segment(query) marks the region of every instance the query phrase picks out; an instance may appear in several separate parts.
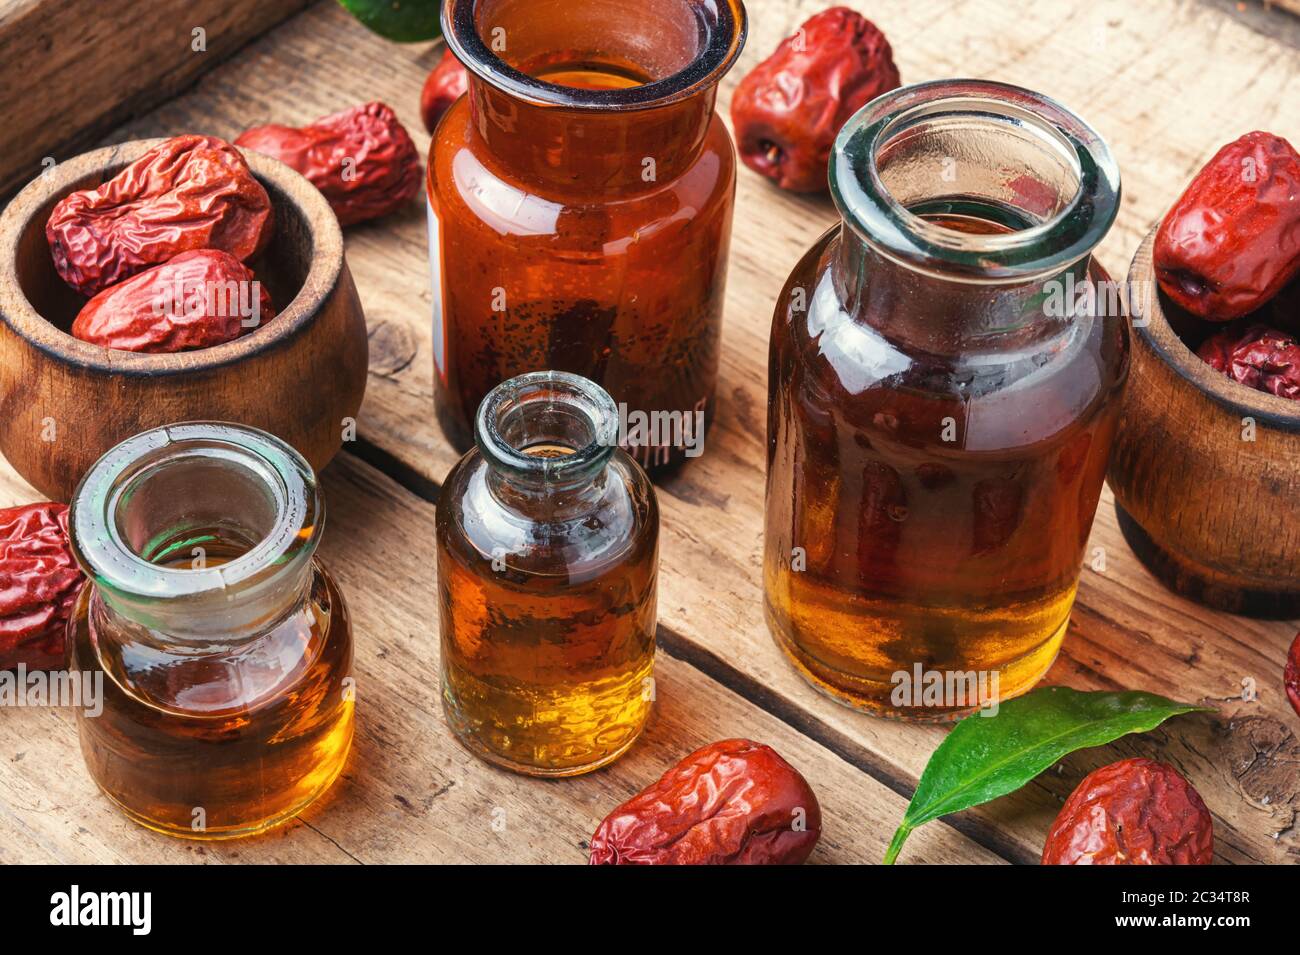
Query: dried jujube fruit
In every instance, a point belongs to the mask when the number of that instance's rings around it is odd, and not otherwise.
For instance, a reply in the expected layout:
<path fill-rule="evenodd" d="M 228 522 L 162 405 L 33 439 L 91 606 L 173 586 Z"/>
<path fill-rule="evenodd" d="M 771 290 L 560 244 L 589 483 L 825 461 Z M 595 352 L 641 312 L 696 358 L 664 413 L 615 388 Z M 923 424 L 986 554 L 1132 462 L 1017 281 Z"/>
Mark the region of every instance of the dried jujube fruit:
<path fill-rule="evenodd" d="M 84 577 L 71 553 L 68 537 L 68 507 L 59 503 L 45 502 L 0 509 L 0 670 L 14 669 L 21 664 L 30 669 L 60 668 L 65 664 L 67 623 Z"/>
<path fill-rule="evenodd" d="M 1162 221 L 1155 238 L 1153 258 L 1158 283 L 1166 294 L 1185 309 L 1208 320 L 1225 321 L 1246 315 L 1267 303 L 1300 271 L 1300 155 L 1286 139 L 1256 130 L 1223 147 L 1199 172 Z"/>
<path fill-rule="evenodd" d="M 266 189 L 256 180 L 241 153 L 227 142 L 213 137 L 186 135 L 170 139 L 153 148 L 98 188 L 72 192 L 55 206 L 45 228 L 56 271 L 72 287 L 87 297 L 184 252 L 202 248 L 223 250 L 243 262 L 265 248 L 273 227 L 272 208 Z"/>
<path fill-rule="evenodd" d="M 227 253 L 216 250 L 199 250 L 182 254 L 164 264 L 141 273 L 96 295 L 83 307 L 72 325 L 73 337 L 108 348 L 140 352 L 175 352 L 209 347 L 231 341 L 269 321 L 275 315 L 269 293 L 246 266 Z"/>
<path fill-rule="evenodd" d="M 268 124 L 250 129 L 239 136 L 236 145 L 273 157 L 297 170 L 318 188 L 334 210 L 341 225 L 345 226 L 386 215 L 408 204 L 420 189 L 421 179 L 418 152 L 408 133 L 387 104 L 371 102 L 336 113 L 301 128 Z"/>
<path fill-rule="evenodd" d="M 442 116 L 460 96 L 466 92 L 468 85 L 468 72 L 449 48 L 445 48 L 439 62 L 426 78 L 421 95 L 421 113 L 423 124 L 428 132 L 433 132 Z"/>
<path fill-rule="evenodd" d="M 830 151 L 841 127 L 858 109 L 877 96 L 901 85 L 888 40 L 874 24 L 847 7 L 833 7 L 808 19 L 794 35 L 782 41 L 775 52 L 745 76 L 732 97 L 731 114 L 740 158 L 747 166 L 777 183 L 780 187 L 797 192 L 813 192 L 826 190 Z"/>
<path fill-rule="evenodd" d="M 1086 776 L 1064 804 L 1047 837 L 1042 858 L 1043 865 L 1210 865 L 1213 853 L 1213 829 L 1211 815 L 1195 789 L 1172 767 L 1146 758 L 1131 758 L 1100 768 Z"/>
<path fill-rule="evenodd" d="M 1300 400 L 1300 345 L 1294 336 L 1253 322 L 1245 327 L 1229 327 L 1207 338 L 1197 350 L 1197 355 L 1213 368 L 1240 383 L 1257 390 L 1294 400 Z"/>
<path fill-rule="evenodd" d="M 770 747 L 745 739 L 727 739 L 699 749 L 663 775 L 659 781 L 613 810 L 602 822 L 591 839 L 590 863 L 615 865 L 798 864 L 806 860 L 820 837 L 821 817 L 818 802 L 806 780 Z"/>

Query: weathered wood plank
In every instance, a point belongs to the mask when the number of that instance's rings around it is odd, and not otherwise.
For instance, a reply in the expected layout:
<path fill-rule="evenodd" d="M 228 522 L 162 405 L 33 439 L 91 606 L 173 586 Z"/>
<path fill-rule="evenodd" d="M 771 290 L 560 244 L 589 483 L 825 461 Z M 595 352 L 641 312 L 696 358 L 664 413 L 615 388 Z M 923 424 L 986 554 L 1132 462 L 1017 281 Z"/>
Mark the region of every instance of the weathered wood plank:
<path fill-rule="evenodd" d="M 1041 4 L 1025 0 L 875 3 L 869 13 L 891 37 L 905 82 L 967 74 L 1035 87 L 1080 111 L 1112 143 L 1124 173 L 1125 197 L 1118 224 L 1099 253 L 1105 266 L 1121 276 L 1141 237 L 1199 165 L 1222 143 L 1252 128 L 1267 128 L 1300 142 L 1300 55 L 1208 5 L 1176 1 Z M 798 255 L 837 217 L 828 201 L 786 195 L 741 170 L 720 383 L 722 409 L 705 455 L 662 488 L 664 519 L 662 621 L 677 652 L 899 790 L 911 787 L 942 731 L 870 719 L 825 701 L 797 677 L 764 633 L 760 599 L 765 362 L 771 303 Z M 1139 565 L 1118 534 L 1107 495 L 1091 542 L 1108 554 L 1105 573 L 1086 569 L 1072 631 L 1050 680 L 1082 687 L 1139 687 L 1189 699 L 1225 699 L 1249 676 L 1259 685 L 1259 701 L 1224 703 L 1255 735 L 1226 732 L 1226 721 L 1185 717 L 1158 733 L 1067 761 L 1063 772 L 960 822 L 1014 858 L 1034 859 L 1058 803 L 1087 769 L 1133 750 L 1161 756 L 1187 771 L 1218 817 L 1220 858 L 1239 862 L 1300 857 L 1300 834 L 1293 825 L 1300 789 L 1294 770 L 1295 719 L 1281 698 L 1278 674 L 1295 625 L 1251 622 L 1203 610 L 1164 591 Z M 385 98 L 424 147 L 417 109 L 419 85 L 437 53 L 430 46 L 394 47 L 369 36 L 327 2 L 307 11 L 205 78 L 199 88 L 116 133 L 115 139 L 196 130 L 231 136 L 253 121 L 301 122 L 364 99 Z M 372 374 L 361 426 L 372 453 L 428 491 L 455 461 L 432 417 L 429 299 L 423 212 L 414 209 L 348 233 L 348 254 L 371 324 Z M 724 110 L 735 82 L 803 19 L 825 5 L 818 0 L 750 0 L 751 34 L 746 53 L 719 97 Z"/>
<path fill-rule="evenodd" d="M 160 836 L 129 823 L 98 791 L 83 770 L 73 712 L 39 707 L 0 709 L 0 862 L 584 862 L 587 840 L 600 818 L 691 750 L 716 739 L 747 735 L 771 744 L 804 772 L 820 797 L 826 833 L 812 861 L 850 863 L 879 860 L 905 807 L 905 800 L 828 750 L 669 654 L 660 653 L 656 669 L 656 704 L 648 730 L 628 755 L 608 769 L 568 781 L 542 781 L 517 776 L 482 763 L 455 743 L 443 720 L 439 695 L 433 508 L 350 455 L 342 455 L 323 476 L 329 518 L 321 552 L 349 602 L 356 641 L 357 735 L 348 769 L 330 794 L 300 820 L 259 839 L 205 845 Z M 913 861 L 997 863 L 999 858 L 945 825 L 918 832 Z M 0 465 L 0 506 L 32 500 L 36 494 L 5 465 Z"/>
<path fill-rule="evenodd" d="M 73 154 L 70 150 L 130 115 L 177 92 L 235 50 L 307 4 L 308 0 L 135 0 L 4 0 L 0 5 L 0 103 L 4 103 L 4 122 L 0 124 L 0 195 L 40 174 L 44 157 L 60 160 Z"/>

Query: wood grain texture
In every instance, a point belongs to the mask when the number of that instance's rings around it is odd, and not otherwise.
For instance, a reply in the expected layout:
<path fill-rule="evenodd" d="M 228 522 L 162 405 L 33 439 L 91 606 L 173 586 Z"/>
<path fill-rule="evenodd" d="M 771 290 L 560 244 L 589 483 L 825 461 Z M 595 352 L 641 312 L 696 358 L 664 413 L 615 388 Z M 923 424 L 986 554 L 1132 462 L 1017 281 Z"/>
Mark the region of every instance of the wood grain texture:
<path fill-rule="evenodd" d="M 699 735 L 735 714 L 747 735 L 792 732 L 861 771 L 845 784 L 909 793 L 943 730 L 872 719 L 829 702 L 797 677 L 763 630 L 760 592 L 767 337 L 775 296 L 800 254 L 837 218 L 829 201 L 783 194 L 741 169 L 723 342 L 719 416 L 704 455 L 662 488 L 661 646 L 669 652 L 663 678 L 690 688 L 701 673 L 730 689 L 719 697 L 690 698 L 674 732 Z M 1300 141 L 1300 55 L 1214 9 L 1182 0 L 1077 2 L 896 0 L 872 4 L 869 14 L 890 36 L 905 82 L 972 75 L 1036 87 L 1082 113 L 1111 143 L 1123 168 L 1125 195 L 1119 221 L 1099 255 L 1112 274 L 1121 277 L 1138 242 L 1195 171 L 1223 143 L 1256 126 Z M 1150 734 L 1077 755 L 1014 796 L 955 818 L 954 825 L 1007 859 L 1034 861 L 1059 803 L 1089 769 L 1131 754 L 1155 756 L 1184 770 L 1214 812 L 1220 862 L 1300 860 L 1300 749 L 1296 719 L 1282 696 L 1280 673 L 1295 625 L 1244 620 L 1196 606 L 1161 587 L 1126 547 L 1107 494 L 1097 515 L 1071 630 L 1049 680 L 1082 688 L 1140 688 L 1187 700 L 1219 701 L 1221 716 L 1181 718 Z M 234 137 L 244 126 L 270 121 L 301 123 L 357 102 L 381 97 L 392 105 L 422 148 L 429 142 L 419 123 L 418 89 L 440 52 L 433 45 L 394 46 L 370 36 L 324 0 L 205 77 L 196 89 L 112 134 L 115 140 L 192 131 Z M 369 322 L 371 361 L 359 452 L 431 498 L 454 460 L 433 419 L 426 236 L 423 209 L 413 208 L 347 233 L 347 249 Z M 750 45 L 719 96 L 724 112 L 734 84 L 802 20 L 826 5 L 818 0 L 750 0 Z M 453 829 L 468 858 L 519 859 L 533 854 L 485 840 L 479 815 L 461 822 L 462 803 L 453 813 L 424 820 L 412 843 L 435 826 Z M 410 753 L 401 746 L 403 721 L 373 739 L 399 753 L 385 770 L 396 781 L 419 778 L 422 748 L 438 743 L 440 725 Z M 411 792 L 351 777 L 340 792 L 351 800 L 353 784 L 382 810 L 397 791 L 419 808 L 440 788 L 424 782 Z M 654 743 L 640 744 L 610 772 L 616 779 L 650 752 L 659 766 L 669 761 Z M 380 551 L 408 561 L 405 549 L 417 545 L 408 528 Z M 558 820 L 561 846 L 582 835 Z M 397 672 L 393 692 L 412 693 L 408 676 Z M 434 628 L 426 606 L 419 633 L 431 640 Z M 383 588 L 399 606 L 407 597 L 390 583 Z M 379 732 L 363 717 L 363 741 Z M 902 861 L 919 859 L 910 843 Z M 415 640 L 397 629 L 393 642 Z"/>
<path fill-rule="evenodd" d="M 195 843 L 162 836 L 129 823 L 96 789 L 83 769 L 73 711 L 44 708 L 0 709 L 0 862 L 478 862 L 583 863 L 588 839 L 602 817 L 695 748 L 724 737 L 750 735 L 770 743 L 808 777 L 819 796 L 826 831 L 811 861 L 848 863 L 879 860 L 905 807 L 905 800 L 831 752 L 671 655 L 660 653 L 656 666 L 656 702 L 649 725 L 632 752 L 608 769 L 571 780 L 545 782 L 491 768 L 458 746 L 445 726 L 439 696 L 433 507 L 346 453 L 322 475 L 329 517 L 320 556 L 333 573 L 353 615 L 357 704 L 356 738 L 348 767 L 331 792 L 296 821 L 263 837 L 224 843 Z M 925 827 L 914 838 L 912 861 L 997 863 L 998 858 L 944 824 Z M 33 499 L 35 492 L 0 464 L 0 507 Z"/>
<path fill-rule="evenodd" d="M 48 498 L 68 502 L 81 476 L 111 447 L 143 429 L 186 420 L 235 420 L 270 431 L 293 445 L 319 470 L 336 454 L 359 409 L 368 376 L 367 329 L 355 286 L 345 261 L 342 231 L 324 196 L 302 176 L 275 160 L 248 152 L 249 167 L 268 191 L 274 211 L 275 233 L 267 250 L 248 263 L 281 310 L 263 327 L 217 347 L 171 354 L 148 354 L 108 349 L 72 337 L 68 331 L 85 299 L 71 291 L 55 272 L 44 227 L 55 204 L 72 191 L 100 186 L 161 141 L 143 140 L 89 152 L 62 164 L 24 189 L 0 216 L 0 449 L 18 472 Z"/>
<path fill-rule="evenodd" d="M 0 103 L 4 104 L 4 122 L 0 124 L 0 197 L 40 174 L 45 157 L 61 162 L 114 123 L 177 92 L 248 41 L 308 4 L 308 0 L 8 0 L 0 5 Z M 196 50 L 194 30 L 202 28 L 204 49 Z"/>

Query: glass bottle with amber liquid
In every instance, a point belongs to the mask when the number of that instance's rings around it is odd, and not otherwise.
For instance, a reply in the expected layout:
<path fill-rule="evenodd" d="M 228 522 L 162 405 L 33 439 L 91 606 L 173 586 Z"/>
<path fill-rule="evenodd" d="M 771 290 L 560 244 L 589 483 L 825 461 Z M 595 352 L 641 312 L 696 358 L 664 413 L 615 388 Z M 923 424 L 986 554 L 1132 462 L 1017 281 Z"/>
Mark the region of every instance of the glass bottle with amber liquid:
<path fill-rule="evenodd" d="M 591 381 L 561 372 L 535 372 L 512 379 L 494 389 L 481 404 L 476 420 L 477 447 L 462 458 L 446 479 L 436 513 L 443 702 L 448 721 L 457 738 L 481 759 L 535 776 L 572 776 L 612 762 L 630 747 L 645 725 L 652 703 L 656 613 L 658 511 L 654 491 L 642 469 L 617 444 L 617 412 L 611 397 Z"/>
<path fill-rule="evenodd" d="M 336 585 L 314 556 L 323 527 L 324 508 L 311 467 L 294 449 L 269 434 L 239 425 L 201 422 L 174 425 L 143 432 L 108 451 L 82 479 L 70 509 L 73 553 L 89 578 L 70 621 L 73 666 L 102 685 L 102 708 L 78 711 L 80 739 L 88 770 L 103 792 L 134 821 L 171 836 L 221 840 L 261 832 L 293 817 L 329 788 L 344 766 L 353 733 L 352 638 L 347 609 Z"/>
<path fill-rule="evenodd" d="M 869 103 L 840 132 L 831 160 L 832 194 L 844 221 L 825 235 L 796 267 L 777 304 L 770 344 L 764 608 L 770 631 L 802 675 L 835 699 L 872 713 L 921 720 L 951 719 L 1026 691 L 1047 672 L 1065 635 L 1111 445 L 1128 358 L 1128 332 L 1120 295 L 1090 254 L 1115 219 L 1119 196 L 1118 170 L 1104 142 L 1079 118 L 1044 96 L 993 82 L 943 81 L 895 90 Z"/>
<path fill-rule="evenodd" d="M 697 452 L 713 409 L 736 174 L 733 141 L 714 108 L 717 86 L 744 46 L 746 19 L 741 0 L 567 0 L 544 7 L 516 0 L 448 0 L 441 16 L 448 44 L 469 71 L 468 91 L 444 116 L 433 137 L 428 172 L 435 404 L 442 430 L 461 451 L 472 445 L 475 409 L 493 387 L 516 374 L 551 369 L 580 374 L 598 383 L 647 426 L 627 428 L 621 438 L 626 450 L 649 471 L 672 466 Z"/>

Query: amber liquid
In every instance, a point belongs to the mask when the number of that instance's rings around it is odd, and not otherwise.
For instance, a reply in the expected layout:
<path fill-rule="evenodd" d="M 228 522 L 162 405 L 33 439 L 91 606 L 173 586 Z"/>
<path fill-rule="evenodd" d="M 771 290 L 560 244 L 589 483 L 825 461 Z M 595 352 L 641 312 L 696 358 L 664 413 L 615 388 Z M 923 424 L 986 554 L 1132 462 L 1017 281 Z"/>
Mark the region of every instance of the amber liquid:
<path fill-rule="evenodd" d="M 535 78 L 555 85 L 589 90 L 633 88 L 653 80 L 633 64 L 616 62 L 594 62 L 565 52 L 552 54 L 536 59 L 529 63 L 523 71 Z"/>
<path fill-rule="evenodd" d="M 630 747 L 645 726 L 653 701 L 653 669 L 656 610 L 657 551 L 652 541 L 638 540 L 622 553 L 591 561 L 583 553 L 553 552 L 523 568 L 508 554 L 486 554 L 440 526 L 439 568 L 442 632 L 443 697 L 448 720 L 457 738 L 479 757 L 527 775 L 564 777 L 591 771 L 616 759 Z M 553 445 L 528 449 L 531 454 L 554 456 L 571 452 Z"/>
<path fill-rule="evenodd" d="M 880 715 L 926 720 L 949 720 L 1031 688 L 1051 666 L 1065 633 L 1115 426 L 1114 386 L 1101 384 L 1127 351 L 1116 319 L 1083 322 L 1073 331 L 974 361 L 917 358 L 900 362 L 886 335 L 841 312 L 830 314 L 812 304 L 806 316 L 789 310 L 773 331 L 765 581 L 767 623 L 778 642 L 808 680 L 843 703 Z M 829 282 L 828 236 L 799 266 L 788 288 Z M 1006 231 L 992 224 L 944 222 L 963 231 Z M 925 696 L 930 673 L 943 678 L 943 693 Z M 880 379 L 871 379 L 872 368 L 889 368 Z"/>
<path fill-rule="evenodd" d="M 259 833 L 293 817 L 329 788 L 344 767 L 353 732 L 353 696 L 350 685 L 352 642 L 345 606 L 331 578 L 317 565 L 307 606 L 253 639 L 223 652 L 192 656 L 164 648 L 126 644 L 91 622 L 92 588 L 83 590 L 72 622 L 76 667 L 103 676 L 103 707 L 99 716 L 78 715 L 82 749 L 90 774 L 102 790 L 136 823 L 170 835 L 198 839 L 224 839 Z M 232 559 L 245 550 L 210 536 L 203 540 L 209 567 Z M 188 559 L 162 564 L 188 568 Z"/>

